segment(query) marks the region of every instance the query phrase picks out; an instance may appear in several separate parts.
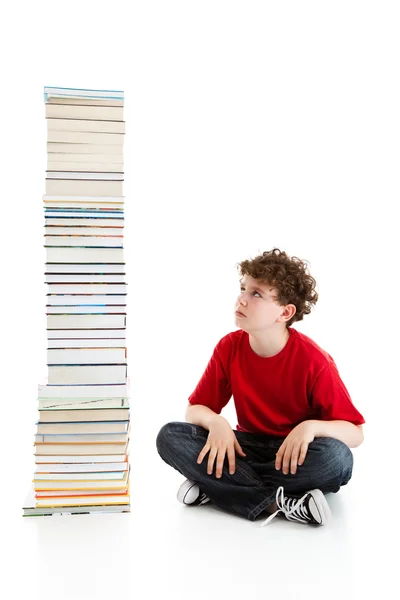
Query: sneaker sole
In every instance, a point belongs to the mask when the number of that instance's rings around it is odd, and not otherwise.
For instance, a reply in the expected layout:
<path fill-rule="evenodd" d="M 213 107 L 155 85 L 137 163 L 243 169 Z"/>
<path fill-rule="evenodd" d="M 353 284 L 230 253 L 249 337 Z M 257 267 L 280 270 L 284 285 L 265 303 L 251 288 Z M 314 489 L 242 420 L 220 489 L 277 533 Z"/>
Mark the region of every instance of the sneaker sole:
<path fill-rule="evenodd" d="M 312 497 L 313 497 L 321 522 L 317 524 L 323 525 L 327 523 L 331 518 L 331 512 L 325 496 L 322 491 L 318 489 L 314 489 L 309 492 Z"/>

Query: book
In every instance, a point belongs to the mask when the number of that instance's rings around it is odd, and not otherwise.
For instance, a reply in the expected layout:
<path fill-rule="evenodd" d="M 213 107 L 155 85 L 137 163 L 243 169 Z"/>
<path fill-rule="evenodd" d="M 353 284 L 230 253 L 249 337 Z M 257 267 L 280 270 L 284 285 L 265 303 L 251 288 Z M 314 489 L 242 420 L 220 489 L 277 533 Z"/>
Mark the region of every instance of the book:
<path fill-rule="evenodd" d="M 94 180 L 98 181 L 102 180 L 107 181 L 111 180 L 114 181 L 123 181 L 123 172 L 119 173 L 110 173 L 104 172 L 98 173 L 84 172 L 80 171 L 76 172 L 54 171 L 46 171 L 46 178 L 48 179 L 75 180 Z M 97 201 L 99 200 L 97 197 Z"/>
<path fill-rule="evenodd" d="M 130 497 L 129 495 L 118 496 L 106 496 L 103 495 L 99 496 L 94 496 L 90 497 L 86 496 L 78 496 L 68 499 L 64 498 L 42 499 L 36 499 L 36 508 L 51 508 L 57 506 L 69 507 L 74 506 L 81 506 L 79 507 L 96 505 L 100 506 L 104 504 L 121 504 L 128 505 Z"/>
<path fill-rule="evenodd" d="M 99 248 L 77 247 L 63 247 L 46 247 L 46 262 L 51 263 L 78 263 L 82 262 L 87 263 L 124 263 L 124 252 L 123 248 Z"/>
<path fill-rule="evenodd" d="M 117 443 L 106 442 L 97 444 L 95 443 L 85 443 L 81 444 L 73 443 L 56 444 L 44 443 L 39 443 L 35 442 L 35 455 L 45 456 L 48 455 L 59 455 L 67 453 L 71 455 L 115 455 L 113 454 L 125 455 L 128 444 L 127 442 Z"/>
<path fill-rule="evenodd" d="M 108 155 L 119 156 L 117 162 L 123 162 L 123 147 L 120 143 L 112 144 L 100 144 L 78 143 L 47 142 L 47 154 L 48 160 L 53 160 L 53 157 L 60 153 L 65 155 L 70 154 L 86 154 L 93 155 L 104 154 Z M 89 157 L 87 161 L 91 161 Z"/>
<path fill-rule="evenodd" d="M 45 234 L 45 248 L 59 246 L 66 247 L 64 246 L 79 247 L 100 247 L 123 248 L 123 236 L 112 235 L 108 236 L 93 236 L 89 235 L 85 236 L 60 234 L 56 236 Z"/>
<path fill-rule="evenodd" d="M 121 421 L 117 421 L 104 421 L 88 422 L 84 421 L 72 423 L 41 423 L 40 421 L 36 423 L 37 427 L 37 434 L 64 434 L 95 433 L 100 432 L 105 433 L 109 432 L 120 433 L 127 433 L 130 426 L 130 420 Z"/>
<path fill-rule="evenodd" d="M 34 476 L 35 490 L 52 490 L 56 491 L 78 489 L 84 490 L 85 489 L 90 490 L 94 489 L 99 490 L 105 489 L 126 490 L 129 477 L 129 470 L 112 473 L 95 473 L 91 475 L 76 473 L 65 473 L 56 475 L 50 474 L 39 474 Z"/>
<path fill-rule="evenodd" d="M 46 195 L 75 195 L 120 196 L 122 195 L 123 187 L 123 181 L 112 180 L 94 180 L 84 179 L 86 180 L 52 179 L 46 178 Z"/>
<path fill-rule="evenodd" d="M 49 314 L 47 317 L 47 329 L 73 329 L 77 330 L 82 329 L 107 329 L 126 328 L 126 316 L 123 314 L 67 314 L 53 315 Z"/>
<path fill-rule="evenodd" d="M 79 348 L 116 348 L 125 347 L 126 343 L 126 339 L 123 337 L 118 338 L 105 338 L 89 339 L 85 338 L 77 339 L 48 339 L 47 346 L 48 344 L 48 349 L 56 349 Z"/>
<path fill-rule="evenodd" d="M 100 146 L 114 145 L 122 147 L 124 143 L 124 133 L 87 132 L 77 131 L 66 131 L 48 130 L 47 135 L 47 141 L 55 143 L 82 144 L 91 144 L 95 146 L 96 152 L 98 152 Z"/>
<path fill-rule="evenodd" d="M 102 106 L 106 107 L 111 106 L 115 106 L 124 107 L 124 101 L 122 98 L 108 97 L 88 97 L 80 96 L 76 97 L 72 95 L 56 96 L 58 95 L 50 96 L 52 95 L 47 95 L 45 107 L 50 104 L 65 105 L 94 106 Z"/>
<path fill-rule="evenodd" d="M 52 86 L 44 86 L 44 97 L 46 103 L 50 98 L 59 97 L 66 98 L 70 97 L 77 98 L 81 98 L 112 99 L 124 100 L 124 92 L 120 90 L 97 90 L 85 88 L 72 88 Z"/>
<path fill-rule="evenodd" d="M 52 409 L 43 409 L 39 411 L 39 419 L 41 423 L 52 422 L 73 422 L 87 420 L 125 420 L 129 418 L 129 408 L 85 408 L 83 407 L 78 409 L 74 408 L 56 410 Z"/>
<path fill-rule="evenodd" d="M 55 228 L 54 227 L 80 228 L 87 227 L 94 228 L 117 229 L 124 228 L 124 217 L 122 216 L 118 219 L 108 219 L 104 217 L 101 217 L 96 220 L 86 217 L 77 217 L 73 219 L 70 217 L 54 217 L 45 219 L 45 227 Z"/>
<path fill-rule="evenodd" d="M 115 443 L 120 442 L 127 442 L 129 433 L 109 432 L 95 432 L 91 433 L 53 434 L 35 434 L 35 443 L 70 443 L 88 443 L 111 442 Z"/>
<path fill-rule="evenodd" d="M 59 104 L 45 103 L 45 118 L 72 119 L 89 119 L 100 120 L 123 121 L 123 115 L 124 111 L 123 106 L 102 106 L 79 104 Z"/>
<path fill-rule="evenodd" d="M 116 264 L 108 263 L 87 264 L 81 263 L 46 263 L 46 274 L 73 274 L 77 273 L 98 274 L 112 274 L 125 275 L 125 264 L 124 262 Z"/>
<path fill-rule="evenodd" d="M 57 365 L 61 366 L 70 365 L 113 364 L 126 364 L 127 356 L 127 352 L 125 347 L 107 348 L 88 348 L 83 347 L 79 348 L 73 348 L 51 349 L 47 349 L 47 364 L 53 366 Z"/>
<path fill-rule="evenodd" d="M 113 274 L 107 273 L 108 274 L 86 273 L 61 273 L 55 274 L 49 273 L 45 275 L 45 283 L 51 284 L 54 283 L 86 284 L 97 283 L 118 283 L 122 284 L 125 283 L 125 273 L 116 274 L 118 273 Z"/>
<path fill-rule="evenodd" d="M 122 472 L 128 470 L 129 462 L 124 462 L 89 463 L 44 463 L 36 464 L 35 474 L 44 473 L 50 474 L 57 473 L 99 473 L 112 471 L 113 472 Z"/>
<path fill-rule="evenodd" d="M 91 306 L 95 305 L 102 306 L 126 306 L 127 294 L 59 294 L 46 294 L 46 307 L 58 306 L 62 307 L 77 306 Z"/>
<path fill-rule="evenodd" d="M 127 294 L 128 284 L 106 283 L 90 283 L 82 284 L 78 283 L 70 284 L 48 283 L 48 287 L 49 293 L 46 295 L 71 294 L 99 294 L 103 295 L 112 294 L 112 295 L 119 294 Z"/>
<path fill-rule="evenodd" d="M 104 384 L 108 383 L 112 384 L 125 383 L 127 374 L 127 368 L 126 364 L 100 364 L 82 365 L 56 365 L 48 364 L 48 380 L 49 384 L 55 384 L 59 385 L 66 384 Z"/>
<path fill-rule="evenodd" d="M 48 344 L 52 343 L 57 340 L 64 340 L 66 343 L 69 339 L 72 342 L 84 339 L 87 341 L 94 340 L 92 341 L 110 339 L 125 339 L 126 328 L 113 329 L 77 329 L 79 330 L 71 329 L 72 330 L 64 329 L 53 329 L 47 331 Z"/>
<path fill-rule="evenodd" d="M 120 173 L 124 172 L 123 164 L 115 160 L 107 162 L 96 162 L 95 160 L 89 161 L 73 162 L 73 160 L 60 160 L 57 155 L 57 160 L 52 159 L 48 159 L 47 164 L 47 172 L 55 171 L 72 172 L 94 172 L 99 173 L 103 172 Z"/>
<path fill-rule="evenodd" d="M 38 398 L 38 410 L 44 410 L 49 409 L 57 411 L 57 410 L 74 409 L 92 409 L 99 408 L 103 409 L 124 408 L 129 408 L 129 398 L 105 397 L 97 399 L 95 398 L 86 398 L 72 397 L 68 398 L 58 397 L 54 398 L 48 397 L 50 398 Z M 83 387 L 79 385 L 75 387 Z"/>
<path fill-rule="evenodd" d="M 69 208 L 58 208 L 50 207 L 45 209 L 45 224 L 51 224 L 55 222 L 51 219 L 68 219 L 68 224 L 73 225 L 78 222 L 73 219 L 91 219 L 90 224 L 93 225 L 101 225 L 105 224 L 105 220 L 119 224 L 123 223 L 124 219 L 124 212 L 116 207 L 111 209 L 100 209 L 87 207 L 79 208 L 75 207 Z"/>
<path fill-rule="evenodd" d="M 86 304 L 81 306 L 46 306 L 46 315 L 89 315 L 100 314 L 104 315 L 109 314 L 121 314 L 126 315 L 126 305 L 92 305 Z"/>
<path fill-rule="evenodd" d="M 57 131 L 78 132 L 95 132 L 100 133 L 121 134 L 125 134 L 125 122 L 118 120 L 104 120 L 84 119 L 62 118 L 54 118 L 46 117 L 47 127 L 47 132 Z"/>

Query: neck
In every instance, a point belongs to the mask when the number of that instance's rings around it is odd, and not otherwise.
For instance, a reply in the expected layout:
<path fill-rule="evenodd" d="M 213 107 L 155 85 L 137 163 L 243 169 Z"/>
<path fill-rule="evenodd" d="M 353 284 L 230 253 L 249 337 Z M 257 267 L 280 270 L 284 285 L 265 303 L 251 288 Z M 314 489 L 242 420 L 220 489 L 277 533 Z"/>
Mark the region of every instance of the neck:
<path fill-rule="evenodd" d="M 252 349 L 256 354 L 262 357 L 271 357 L 277 354 L 285 347 L 290 335 L 288 330 L 285 325 L 285 328 L 274 331 L 270 330 L 262 333 L 249 333 L 249 342 Z"/>

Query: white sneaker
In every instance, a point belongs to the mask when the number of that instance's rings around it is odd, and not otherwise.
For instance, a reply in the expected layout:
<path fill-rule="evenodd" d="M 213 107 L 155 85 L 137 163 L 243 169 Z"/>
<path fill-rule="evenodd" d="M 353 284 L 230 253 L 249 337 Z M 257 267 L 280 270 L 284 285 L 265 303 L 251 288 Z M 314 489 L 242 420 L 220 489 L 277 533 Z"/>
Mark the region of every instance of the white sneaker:
<path fill-rule="evenodd" d="M 198 485 L 194 482 L 188 479 L 186 479 L 181 485 L 178 490 L 177 494 L 177 498 L 179 502 L 186 505 L 197 506 L 210 502 L 210 500 L 206 494 L 201 491 Z"/>
<path fill-rule="evenodd" d="M 282 512 L 286 519 L 306 524 L 311 524 L 324 525 L 331 517 L 330 509 L 325 497 L 321 490 L 317 489 L 312 490 L 304 494 L 300 499 L 284 495 L 284 489 L 282 486 L 277 489 L 276 500 L 278 510 L 261 523 L 261 527 L 267 525 L 278 513 Z"/>

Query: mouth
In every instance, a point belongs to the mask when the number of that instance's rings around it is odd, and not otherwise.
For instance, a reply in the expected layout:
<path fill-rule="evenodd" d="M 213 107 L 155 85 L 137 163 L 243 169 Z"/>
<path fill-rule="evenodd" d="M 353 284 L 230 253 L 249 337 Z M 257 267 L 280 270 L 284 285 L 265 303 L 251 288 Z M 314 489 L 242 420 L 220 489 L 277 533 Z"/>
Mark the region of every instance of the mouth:
<path fill-rule="evenodd" d="M 239 311 L 235 311 L 235 315 L 241 317 L 245 317 L 245 315 Z"/>

